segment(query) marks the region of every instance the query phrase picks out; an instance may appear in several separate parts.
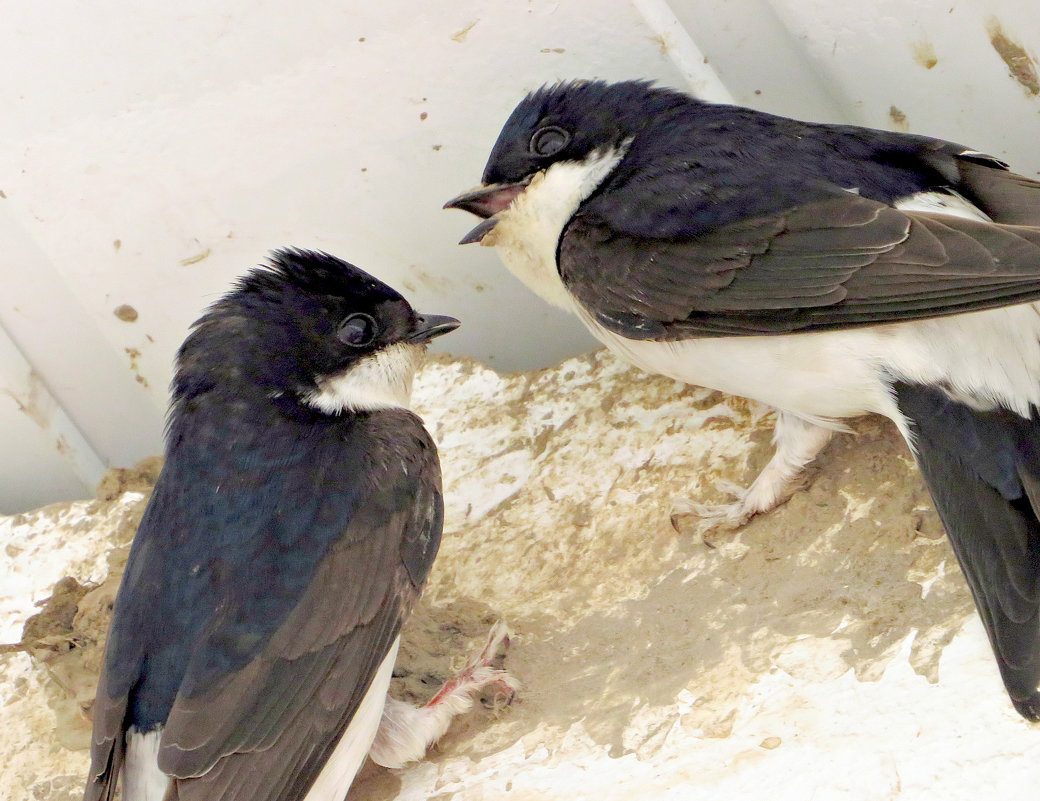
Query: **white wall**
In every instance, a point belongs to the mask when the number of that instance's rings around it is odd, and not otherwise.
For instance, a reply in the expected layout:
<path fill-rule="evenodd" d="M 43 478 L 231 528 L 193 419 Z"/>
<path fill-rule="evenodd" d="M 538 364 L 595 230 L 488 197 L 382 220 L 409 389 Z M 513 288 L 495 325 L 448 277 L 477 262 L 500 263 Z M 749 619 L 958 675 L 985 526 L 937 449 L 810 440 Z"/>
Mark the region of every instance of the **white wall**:
<path fill-rule="evenodd" d="M 442 344 L 507 371 L 545 365 L 594 345 L 575 322 L 547 308 L 508 274 L 489 250 L 454 245 L 473 221 L 439 208 L 446 199 L 478 182 L 488 150 L 508 112 L 525 92 L 547 81 L 575 77 L 649 77 L 721 100 L 811 119 L 851 122 L 945 136 L 1005 158 L 1027 175 L 1040 170 L 1040 100 L 1028 74 L 1040 48 L 1040 7 L 1017 0 L 631 0 L 383 0 L 378 2 L 295 0 L 154 3 L 4 2 L 0 41 L 0 251 L 0 513 L 88 493 L 106 465 L 125 465 L 159 450 L 172 357 L 191 322 L 242 271 L 282 244 L 325 249 L 370 270 L 405 292 L 419 309 L 462 316 L 466 325 Z M 1009 59 L 1024 47 L 1016 81 L 994 43 Z M 113 311 L 125 303 L 138 312 L 135 322 L 121 321 Z"/>

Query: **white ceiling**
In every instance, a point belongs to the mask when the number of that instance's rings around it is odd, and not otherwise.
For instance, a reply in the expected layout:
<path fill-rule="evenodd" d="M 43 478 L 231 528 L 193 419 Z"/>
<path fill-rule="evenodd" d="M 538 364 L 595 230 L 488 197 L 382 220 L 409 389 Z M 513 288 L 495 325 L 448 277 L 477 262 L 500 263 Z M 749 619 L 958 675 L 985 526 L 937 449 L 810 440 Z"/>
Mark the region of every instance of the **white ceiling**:
<path fill-rule="evenodd" d="M 6 5 L 0 33 L 0 254 L 4 290 L 0 302 L 0 512 L 88 494 L 106 464 L 121 466 L 158 451 L 173 355 L 191 323 L 244 269 L 263 260 L 267 250 L 286 245 L 324 249 L 356 263 L 398 287 L 422 310 L 460 316 L 465 325 L 442 345 L 506 371 L 542 366 L 594 345 L 577 323 L 550 309 L 521 286 L 487 249 L 454 245 L 473 221 L 440 208 L 446 199 L 478 182 L 487 153 L 505 117 L 524 93 L 544 83 L 572 77 L 653 78 L 713 99 L 804 118 L 872 125 L 943 136 L 1001 156 L 1030 176 L 1039 170 L 1037 56 L 1040 51 L 1040 5 L 1013 0 L 631 0 L 384 0 L 380 3 L 318 0 L 187 0 L 165 4 L 61 1 Z M 137 320 L 128 323 L 114 313 L 121 304 L 133 307 Z"/>

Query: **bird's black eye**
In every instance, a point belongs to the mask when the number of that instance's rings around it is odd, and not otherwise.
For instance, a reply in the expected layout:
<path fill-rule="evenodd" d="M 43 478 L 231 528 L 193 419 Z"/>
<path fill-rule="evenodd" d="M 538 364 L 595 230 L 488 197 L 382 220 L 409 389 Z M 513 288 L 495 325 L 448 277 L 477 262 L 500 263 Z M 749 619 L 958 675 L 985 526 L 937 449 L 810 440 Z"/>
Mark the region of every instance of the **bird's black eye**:
<path fill-rule="evenodd" d="M 532 154 L 539 156 L 551 156 L 562 150 L 570 142 L 570 133 L 558 126 L 547 126 L 536 131 L 530 141 L 529 147 Z"/>
<path fill-rule="evenodd" d="M 377 331 L 376 321 L 371 316 L 361 313 L 355 313 L 345 318 L 340 324 L 336 335 L 339 340 L 345 344 L 354 347 L 362 347 L 371 343 L 375 338 Z"/>

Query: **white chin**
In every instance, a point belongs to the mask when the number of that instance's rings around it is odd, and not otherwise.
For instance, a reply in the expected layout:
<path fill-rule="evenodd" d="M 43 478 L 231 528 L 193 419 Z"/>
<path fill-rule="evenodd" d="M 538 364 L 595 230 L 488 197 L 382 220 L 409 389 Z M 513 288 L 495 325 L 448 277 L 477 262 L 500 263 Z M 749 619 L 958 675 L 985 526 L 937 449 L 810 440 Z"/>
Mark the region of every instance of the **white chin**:
<path fill-rule="evenodd" d="M 318 390 L 303 397 L 305 403 L 327 414 L 337 414 L 350 411 L 368 411 L 391 408 L 409 408 L 412 385 L 415 372 L 425 359 L 426 344 L 397 343 L 365 357 L 345 371 L 318 379 Z"/>

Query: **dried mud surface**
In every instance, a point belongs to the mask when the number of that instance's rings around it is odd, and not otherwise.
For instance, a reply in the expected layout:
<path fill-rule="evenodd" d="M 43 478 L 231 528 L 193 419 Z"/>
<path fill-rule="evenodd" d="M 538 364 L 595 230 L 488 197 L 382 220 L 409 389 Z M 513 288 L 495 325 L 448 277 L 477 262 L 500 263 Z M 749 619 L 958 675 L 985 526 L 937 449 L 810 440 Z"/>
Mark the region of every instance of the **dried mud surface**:
<path fill-rule="evenodd" d="M 762 677 L 781 671 L 796 680 L 825 683 L 851 671 L 859 682 L 876 682 L 913 633 L 908 659 L 913 670 L 935 683 L 942 651 L 973 613 L 970 597 L 909 452 L 889 422 L 871 417 L 853 422 L 854 435 L 838 435 L 812 469 L 809 486 L 780 509 L 755 519 L 738 532 L 703 537 L 692 520 L 670 521 L 671 502 L 680 497 L 722 501 L 712 482 L 720 477 L 747 484 L 769 457 L 772 416 L 755 404 L 637 372 L 601 351 L 540 372 L 502 377 L 470 361 L 433 359 L 417 380 L 415 402 L 441 448 L 447 509 L 442 548 L 422 601 L 407 626 L 391 692 L 411 700 L 424 701 L 482 640 L 493 621 L 504 617 L 516 635 L 505 664 L 525 685 L 516 704 L 504 710 L 480 708 L 457 722 L 423 764 L 392 772 L 367 764 L 352 788 L 351 800 L 392 799 L 419 777 L 451 798 L 453 775 L 522 744 L 521 756 L 539 748 L 562 754 L 577 721 L 588 748 L 649 762 L 677 731 L 697 740 L 728 738 Z M 0 655 L 0 798 L 58 801 L 78 798 L 86 766 L 90 705 L 111 604 L 129 544 L 160 464 L 154 459 L 132 471 L 111 471 L 95 501 L 52 507 L 0 521 L 13 592 L 0 595 L 5 626 L 19 628 L 35 602 L 54 596 L 24 630 L 21 645 Z M 765 738 L 760 748 L 773 752 L 780 738 Z"/>

